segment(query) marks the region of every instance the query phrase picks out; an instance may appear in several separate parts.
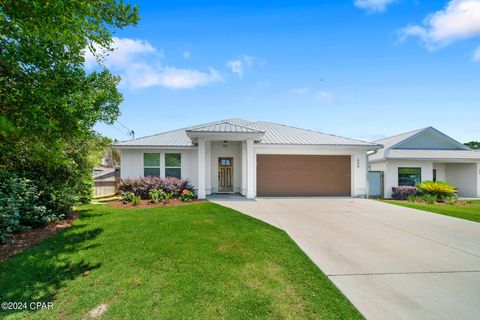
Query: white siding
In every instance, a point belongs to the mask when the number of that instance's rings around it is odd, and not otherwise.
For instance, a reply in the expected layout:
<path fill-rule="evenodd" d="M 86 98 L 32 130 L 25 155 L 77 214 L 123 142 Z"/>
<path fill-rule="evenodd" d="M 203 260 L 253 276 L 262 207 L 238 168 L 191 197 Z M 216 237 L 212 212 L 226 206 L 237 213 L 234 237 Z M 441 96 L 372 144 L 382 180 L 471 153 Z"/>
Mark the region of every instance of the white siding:
<path fill-rule="evenodd" d="M 446 181 L 446 170 L 445 163 L 433 163 L 433 169 L 437 170 L 436 171 L 436 175 L 437 181 Z"/>
<path fill-rule="evenodd" d="M 446 181 L 452 184 L 457 187 L 459 197 L 478 197 L 478 172 L 476 163 L 469 164 L 453 163 L 449 164 L 446 164 Z"/>
<path fill-rule="evenodd" d="M 409 168 L 421 168 L 421 175 L 422 181 L 429 180 L 433 180 L 433 161 L 401 160 L 390 160 L 386 162 L 386 169 L 384 173 L 384 194 L 386 198 L 391 198 L 392 192 L 392 187 L 398 187 L 398 168 L 404 167 Z"/>
<path fill-rule="evenodd" d="M 144 153 L 160 153 L 160 176 L 165 177 L 165 153 L 181 153 L 181 171 L 182 179 L 189 179 L 196 187 L 198 179 L 197 150 L 195 149 L 191 150 L 177 149 L 125 149 L 121 151 L 121 178 L 138 178 L 143 177 L 143 157 Z"/>

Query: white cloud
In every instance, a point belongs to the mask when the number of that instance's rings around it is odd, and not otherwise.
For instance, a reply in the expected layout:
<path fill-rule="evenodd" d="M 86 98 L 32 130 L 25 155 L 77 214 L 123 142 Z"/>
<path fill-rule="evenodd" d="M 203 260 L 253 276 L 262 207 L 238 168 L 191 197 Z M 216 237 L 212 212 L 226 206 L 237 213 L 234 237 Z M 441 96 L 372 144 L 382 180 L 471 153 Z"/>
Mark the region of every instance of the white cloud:
<path fill-rule="evenodd" d="M 445 8 L 430 15 L 425 18 L 422 25 L 410 25 L 400 31 L 401 40 L 411 36 L 418 36 L 429 50 L 434 50 L 448 45 L 455 41 L 473 37 L 480 35 L 480 0 L 451 0 Z"/>
<path fill-rule="evenodd" d="M 310 92 L 311 88 L 307 87 L 303 87 L 299 88 L 296 88 L 291 90 L 292 93 L 298 96 L 303 96 L 309 92 Z"/>
<path fill-rule="evenodd" d="M 362 9 L 365 9 L 370 12 L 381 12 L 385 11 L 387 6 L 395 2 L 397 2 L 397 0 L 355 0 L 354 3 L 355 6 Z"/>
<path fill-rule="evenodd" d="M 335 101 L 335 97 L 331 94 L 327 92 L 323 91 L 318 91 L 320 92 L 316 92 L 314 96 L 315 99 L 323 102 L 330 105 L 334 103 Z"/>
<path fill-rule="evenodd" d="M 475 62 L 480 62 L 480 46 L 478 47 L 477 47 L 473 54 L 472 59 Z"/>
<path fill-rule="evenodd" d="M 187 89 L 204 86 L 218 81 L 222 81 L 222 78 L 218 71 L 210 67 L 207 72 L 200 71 L 195 69 L 178 68 L 173 66 L 165 66 L 161 63 L 162 53 L 157 51 L 151 44 L 146 41 L 123 38 L 114 38 L 113 48 L 116 49 L 112 52 L 107 52 L 103 49 L 99 47 L 95 47 L 97 53 L 105 52 L 100 62 L 114 73 L 120 75 L 122 79 L 120 83 L 121 88 L 138 89 L 155 86 L 160 86 L 172 89 Z M 85 68 L 92 69 L 98 65 L 95 56 L 88 50 L 85 51 Z"/>
<path fill-rule="evenodd" d="M 240 77 L 242 77 L 245 69 L 253 64 L 254 60 L 254 58 L 250 56 L 245 56 L 241 59 L 233 60 L 227 62 L 227 65 L 233 73 L 237 74 Z"/>

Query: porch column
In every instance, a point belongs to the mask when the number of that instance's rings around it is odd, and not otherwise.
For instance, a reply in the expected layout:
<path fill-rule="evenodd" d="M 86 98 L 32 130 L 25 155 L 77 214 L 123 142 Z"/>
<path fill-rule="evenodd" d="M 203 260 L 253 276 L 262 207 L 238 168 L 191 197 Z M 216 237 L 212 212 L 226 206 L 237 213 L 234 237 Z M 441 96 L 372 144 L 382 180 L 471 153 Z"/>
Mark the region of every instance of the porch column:
<path fill-rule="evenodd" d="M 206 197 L 206 190 L 205 192 L 206 186 L 206 156 L 205 139 L 199 137 L 198 142 L 198 198 L 201 199 L 205 199 Z"/>
<path fill-rule="evenodd" d="M 241 160 L 242 164 L 241 169 L 241 194 L 246 197 L 247 179 L 247 158 L 246 147 L 246 143 L 242 141 L 241 144 L 241 153 L 242 157 Z"/>
<path fill-rule="evenodd" d="M 253 139 L 247 139 L 246 142 L 246 150 L 247 178 L 247 183 L 246 198 L 251 199 L 255 198 L 254 189 L 254 176 L 255 172 L 254 168 L 255 164 L 255 157 L 253 147 Z"/>

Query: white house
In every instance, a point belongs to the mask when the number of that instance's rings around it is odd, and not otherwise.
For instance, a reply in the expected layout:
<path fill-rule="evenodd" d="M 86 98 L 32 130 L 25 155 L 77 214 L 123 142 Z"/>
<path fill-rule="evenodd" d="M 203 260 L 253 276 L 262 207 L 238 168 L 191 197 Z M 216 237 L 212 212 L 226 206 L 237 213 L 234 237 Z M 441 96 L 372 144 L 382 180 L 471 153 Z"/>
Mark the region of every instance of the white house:
<path fill-rule="evenodd" d="M 367 152 L 379 149 L 381 145 L 264 121 L 250 121 L 239 119 L 230 119 L 162 133 L 119 143 L 115 145 L 121 152 L 121 178 L 136 178 L 144 176 L 172 176 L 190 180 L 197 189 L 199 198 L 204 198 L 211 193 L 237 192 L 251 199 L 257 196 L 344 196 L 365 197 L 367 187 Z"/>
<path fill-rule="evenodd" d="M 392 193 L 392 188 L 401 185 L 414 185 L 418 182 L 428 180 L 448 182 L 456 186 L 460 197 L 480 197 L 480 152 L 472 150 L 468 147 L 432 127 L 424 128 L 375 141 L 375 143 L 382 144 L 384 148 L 369 156 L 369 170 L 384 172 L 384 197 L 389 198 Z"/>

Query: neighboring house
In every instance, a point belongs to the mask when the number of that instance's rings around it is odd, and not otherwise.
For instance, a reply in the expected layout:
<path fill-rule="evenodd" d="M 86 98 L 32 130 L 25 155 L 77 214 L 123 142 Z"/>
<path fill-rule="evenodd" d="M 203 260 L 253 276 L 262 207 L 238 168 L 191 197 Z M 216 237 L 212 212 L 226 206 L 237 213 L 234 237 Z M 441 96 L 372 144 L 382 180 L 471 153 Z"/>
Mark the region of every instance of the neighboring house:
<path fill-rule="evenodd" d="M 369 156 L 369 170 L 384 172 L 384 197 L 389 198 L 392 193 L 392 188 L 401 185 L 413 186 L 419 182 L 428 180 L 448 182 L 456 186 L 460 197 L 480 197 L 480 151 L 475 151 L 432 127 L 417 130 L 375 141 L 375 143 L 382 144 L 384 148 Z"/>
<path fill-rule="evenodd" d="M 381 145 L 322 133 L 264 121 L 250 121 L 239 119 L 230 119 L 162 133 L 132 140 L 117 143 L 116 148 L 121 150 L 121 178 L 136 178 L 145 176 L 176 177 L 190 180 L 197 189 L 198 197 L 202 199 L 211 193 L 238 192 L 250 199 L 259 196 L 346 196 L 365 197 L 367 187 L 367 152 L 381 148 Z"/>

